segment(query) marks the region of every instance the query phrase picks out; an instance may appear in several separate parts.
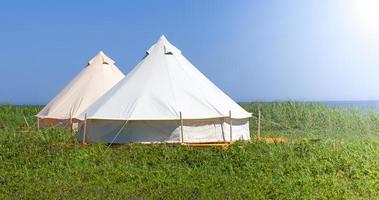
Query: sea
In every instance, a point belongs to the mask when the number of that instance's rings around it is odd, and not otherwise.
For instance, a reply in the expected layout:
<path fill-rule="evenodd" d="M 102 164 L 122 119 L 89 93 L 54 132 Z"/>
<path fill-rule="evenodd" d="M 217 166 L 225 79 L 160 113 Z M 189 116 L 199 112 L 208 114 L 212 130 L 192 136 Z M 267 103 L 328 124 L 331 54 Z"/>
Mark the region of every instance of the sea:
<path fill-rule="evenodd" d="M 369 100 L 371 101 L 318 101 L 318 103 L 333 107 L 341 107 L 345 108 L 352 107 L 366 109 L 372 109 L 370 108 L 378 109 L 379 111 L 379 101 L 373 100 Z"/>
<path fill-rule="evenodd" d="M 379 110 L 379 100 L 365 100 L 361 101 L 300 101 L 298 102 L 313 103 L 318 103 L 326 105 L 332 107 L 350 108 L 367 109 L 375 109 Z M 272 103 L 268 101 L 266 101 L 268 102 L 265 101 L 261 103 Z M 250 103 L 244 102 L 242 104 L 248 104 Z M 275 102 L 279 102 L 281 101 L 277 101 Z"/>
<path fill-rule="evenodd" d="M 299 102 L 314 103 L 318 103 L 326 105 L 332 107 L 351 108 L 366 109 L 375 109 L 379 110 L 379 100 L 365 100 L 361 101 L 297 101 Z M 252 101 L 255 102 L 268 103 L 272 103 L 272 101 Z M 13 104 L 16 105 L 44 105 L 42 104 Z M 251 104 L 251 102 L 238 102 L 241 104 Z M 1 103 L 0 101 L 0 106 L 5 104 L 9 104 L 13 105 L 10 103 Z M 280 100 L 278 101 L 273 101 L 276 102 L 281 102 Z"/>

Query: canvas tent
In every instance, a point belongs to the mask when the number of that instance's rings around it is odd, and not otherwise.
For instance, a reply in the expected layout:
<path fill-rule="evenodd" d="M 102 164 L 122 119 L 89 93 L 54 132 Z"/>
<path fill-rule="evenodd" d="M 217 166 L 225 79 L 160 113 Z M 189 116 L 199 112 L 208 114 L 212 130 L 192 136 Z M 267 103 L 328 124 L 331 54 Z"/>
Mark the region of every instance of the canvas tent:
<path fill-rule="evenodd" d="M 74 119 L 107 91 L 123 78 L 124 74 L 115 66 L 115 62 L 101 51 L 96 56 L 89 61 L 87 65 L 65 88 L 42 109 L 36 116 L 40 127 L 53 126 L 53 127 L 58 126 L 69 127 L 71 120 L 69 119 Z"/>
<path fill-rule="evenodd" d="M 146 55 L 129 74 L 79 116 L 79 120 L 83 120 L 79 129 L 79 140 L 87 142 L 124 143 L 196 143 L 227 142 L 231 140 L 246 140 L 250 139 L 249 130 L 249 119 L 251 115 L 220 90 L 199 71 L 182 55 L 181 51 L 168 42 L 163 35 L 157 43 L 147 50 Z"/>

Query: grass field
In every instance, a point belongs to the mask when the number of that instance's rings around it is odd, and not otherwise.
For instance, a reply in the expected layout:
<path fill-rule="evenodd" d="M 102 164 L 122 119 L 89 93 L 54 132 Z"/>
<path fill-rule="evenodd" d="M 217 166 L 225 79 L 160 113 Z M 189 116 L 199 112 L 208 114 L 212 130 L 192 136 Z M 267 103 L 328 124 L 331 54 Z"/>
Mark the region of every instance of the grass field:
<path fill-rule="evenodd" d="M 34 115 L 42 108 L 38 106 L 16 106 L 6 105 L 0 106 L 0 199 L 91 199 L 95 198 L 132 199 L 379 199 L 379 112 L 372 110 L 365 110 L 332 108 L 318 104 L 310 104 L 291 102 L 282 103 L 258 103 L 243 106 L 255 115 L 259 109 L 262 113 L 262 137 L 287 137 L 287 142 L 283 144 L 267 144 L 263 141 L 237 142 L 225 150 L 218 148 L 196 149 L 185 147 L 178 147 L 132 145 L 128 150 L 123 147 L 111 148 L 101 144 L 95 144 L 82 148 L 70 135 L 69 131 L 61 129 L 52 129 L 36 130 Z M 255 118 L 251 118 L 251 135 L 255 138 L 256 128 Z M 74 143 L 73 148 L 66 145 Z"/>

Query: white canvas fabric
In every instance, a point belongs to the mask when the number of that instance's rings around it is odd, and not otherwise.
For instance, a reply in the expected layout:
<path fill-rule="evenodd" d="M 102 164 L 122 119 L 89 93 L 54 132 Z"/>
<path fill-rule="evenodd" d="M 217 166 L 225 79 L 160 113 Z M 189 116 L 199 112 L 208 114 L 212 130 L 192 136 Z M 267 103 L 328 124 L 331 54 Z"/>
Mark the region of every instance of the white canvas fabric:
<path fill-rule="evenodd" d="M 220 119 L 227 121 L 225 118 L 229 118 L 229 111 L 231 111 L 232 119 L 245 119 L 244 125 L 248 124 L 248 118 L 252 116 L 218 88 L 199 71 L 182 55 L 180 50 L 168 42 L 163 35 L 146 53 L 146 55 L 140 63 L 123 79 L 92 105 L 77 117 L 82 121 L 87 113 L 89 141 L 95 137 L 94 141 L 98 142 L 103 140 L 108 142 L 114 130 L 120 129 L 124 121 L 129 120 L 127 127 L 121 135 L 125 132 L 126 137 L 119 136 L 118 142 L 144 142 L 145 140 L 149 142 L 164 142 L 177 141 L 178 122 L 181 112 L 184 123 L 197 122 L 200 120 L 209 119 L 203 126 L 191 124 L 186 127 L 184 131 L 193 134 L 185 134 L 189 141 L 194 140 L 196 134 L 201 135 L 202 141 L 219 140 L 223 133 L 221 129 L 227 127 L 220 127 L 224 123 L 215 122 Z M 210 132 L 205 131 L 206 127 L 212 127 L 213 131 L 217 137 L 206 137 Z M 242 139 L 248 139 L 249 135 L 248 126 L 243 135 Z M 138 126 L 132 121 L 143 121 L 144 126 Z M 172 121 L 170 127 L 163 121 Z M 233 137 L 234 140 L 240 137 Z M 160 124 L 155 122 L 163 122 Z"/>
<path fill-rule="evenodd" d="M 87 66 L 54 98 L 36 115 L 41 120 L 41 126 L 65 126 L 70 118 L 76 119 L 80 114 L 81 113 L 106 92 L 123 78 L 124 78 L 124 74 L 118 69 L 113 60 L 100 51 L 96 56 L 89 61 Z"/>
<path fill-rule="evenodd" d="M 181 138 L 180 133 L 181 129 L 179 120 L 152 121 L 152 120 L 133 121 L 109 120 L 92 120 L 87 121 L 86 134 L 86 142 L 91 143 L 113 143 L 117 144 L 130 143 L 181 143 Z M 184 120 L 183 129 L 183 143 L 212 143 L 217 142 L 221 143 L 230 141 L 230 126 L 229 119 L 225 118 L 225 119 L 220 118 L 218 119 L 209 119 L 196 121 L 194 120 Z M 249 118 L 244 119 L 233 119 L 232 126 L 232 140 L 250 140 L 249 127 Z M 84 130 L 83 123 L 79 128 L 79 141 L 83 141 L 83 134 Z"/>

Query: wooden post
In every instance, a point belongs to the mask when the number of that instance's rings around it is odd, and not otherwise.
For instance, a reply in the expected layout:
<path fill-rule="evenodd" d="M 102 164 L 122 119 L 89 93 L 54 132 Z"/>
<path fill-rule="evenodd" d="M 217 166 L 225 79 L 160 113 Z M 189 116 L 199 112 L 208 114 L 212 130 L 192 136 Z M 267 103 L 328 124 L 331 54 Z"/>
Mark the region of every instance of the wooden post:
<path fill-rule="evenodd" d="M 180 111 L 179 115 L 180 113 L 180 134 L 181 144 L 184 144 L 183 129 L 183 121 L 182 114 Z"/>
<path fill-rule="evenodd" d="M 225 135 L 224 124 L 225 122 L 225 118 L 222 118 L 222 121 L 221 126 L 222 130 L 223 142 L 226 143 L 227 143 Z"/>
<path fill-rule="evenodd" d="M 260 128 L 261 114 L 260 110 L 258 110 L 258 114 L 257 129 L 257 137 L 259 141 L 260 139 Z"/>
<path fill-rule="evenodd" d="M 40 120 L 38 116 L 37 118 L 37 130 L 41 129 L 40 128 Z"/>
<path fill-rule="evenodd" d="M 70 123 L 69 121 L 70 125 L 70 132 L 72 135 L 73 129 L 73 122 L 71 117 L 70 119 Z"/>
<path fill-rule="evenodd" d="M 229 110 L 229 114 L 230 124 L 230 143 L 234 142 L 233 141 L 232 136 L 232 125 L 233 127 L 232 118 L 231 110 Z"/>
<path fill-rule="evenodd" d="M 86 144 L 86 133 L 87 129 L 86 131 L 87 127 L 87 113 L 85 113 L 84 127 L 82 128 L 84 129 L 83 132 L 83 138 L 82 143 L 85 144 Z"/>
<path fill-rule="evenodd" d="M 70 119 L 69 123 L 70 127 L 70 132 L 72 135 L 73 130 L 73 126 L 72 113 L 70 113 Z"/>

